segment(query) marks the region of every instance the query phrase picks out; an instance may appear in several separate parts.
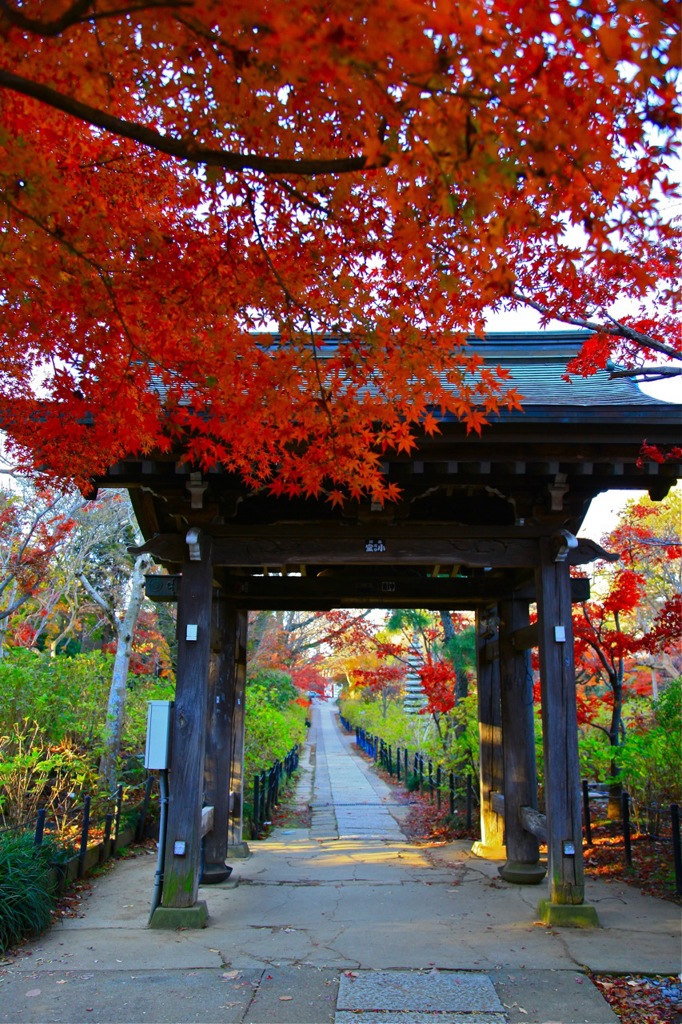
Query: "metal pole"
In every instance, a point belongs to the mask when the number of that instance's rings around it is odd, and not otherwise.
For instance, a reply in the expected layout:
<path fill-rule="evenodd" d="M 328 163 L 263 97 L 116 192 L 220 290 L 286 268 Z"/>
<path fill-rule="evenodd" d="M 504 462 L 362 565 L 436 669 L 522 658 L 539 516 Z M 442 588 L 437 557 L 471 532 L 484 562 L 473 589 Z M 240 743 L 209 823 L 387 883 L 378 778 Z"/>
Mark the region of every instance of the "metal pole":
<path fill-rule="evenodd" d="M 472 828 L 472 813 L 473 793 L 472 780 L 471 775 L 467 775 L 466 794 L 466 826 L 468 830 Z"/>
<path fill-rule="evenodd" d="M 582 783 L 585 838 L 588 846 L 592 846 L 591 820 L 590 815 L 589 789 L 587 780 L 583 780 Z"/>
<path fill-rule="evenodd" d="M 38 809 L 34 841 L 34 845 L 37 849 L 42 845 L 44 830 L 46 816 L 46 812 L 45 808 Z"/>
<path fill-rule="evenodd" d="M 623 835 L 625 851 L 625 857 L 627 866 L 632 866 L 632 861 L 631 839 L 630 824 L 630 800 L 628 792 L 624 791 L 621 798 Z"/>
<path fill-rule="evenodd" d="M 673 803 L 670 807 L 672 831 L 673 855 L 675 871 L 676 891 L 676 895 L 682 895 L 682 852 L 680 836 L 680 823 L 679 806 Z"/>
<path fill-rule="evenodd" d="M 144 831 L 152 787 L 154 780 L 151 775 L 146 779 L 143 803 L 137 825 L 135 837 L 138 842 L 143 839 Z"/>
<path fill-rule="evenodd" d="M 82 878 L 84 873 L 88 842 L 90 811 L 91 798 L 88 794 L 84 799 L 82 826 L 78 865 L 78 877 Z"/>

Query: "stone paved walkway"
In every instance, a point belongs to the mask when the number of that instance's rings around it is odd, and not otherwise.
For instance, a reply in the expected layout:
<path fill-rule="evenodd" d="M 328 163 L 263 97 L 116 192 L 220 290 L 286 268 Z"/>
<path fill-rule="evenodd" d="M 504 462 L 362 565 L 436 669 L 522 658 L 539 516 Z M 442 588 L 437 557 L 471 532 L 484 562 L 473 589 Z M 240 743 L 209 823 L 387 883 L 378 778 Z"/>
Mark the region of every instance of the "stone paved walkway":
<path fill-rule="evenodd" d="M 337 717 L 328 703 L 321 703 L 313 713 L 313 727 L 309 738 L 314 756 L 314 780 L 311 806 L 312 814 L 311 837 L 316 839 L 373 840 L 404 841 L 405 837 L 392 813 L 399 807 L 383 784 L 369 773 L 363 763 L 350 755 L 351 737 L 341 735 Z"/>
<path fill-rule="evenodd" d="M 234 875 L 226 882 L 199 890 L 209 909 L 208 928 L 188 931 L 147 930 L 156 857 L 152 854 L 125 860 L 95 882 L 79 916 L 65 920 L 0 964 L 0 1024 L 317 1024 L 605 1024 L 619 1023 L 591 981 L 588 972 L 674 973 L 680 969 L 680 908 L 648 897 L 620 883 L 588 882 L 588 900 L 597 906 L 603 928 L 589 931 L 549 929 L 535 922 L 535 906 L 542 887 L 509 885 L 498 877 L 497 864 L 472 857 L 469 843 L 414 845 L 399 830 L 404 808 L 339 729 L 334 706 L 322 702 L 315 708 L 313 729 L 301 763 L 300 802 L 313 808 L 312 828 L 276 828 L 267 840 L 253 842 L 249 859 L 233 861 Z"/>

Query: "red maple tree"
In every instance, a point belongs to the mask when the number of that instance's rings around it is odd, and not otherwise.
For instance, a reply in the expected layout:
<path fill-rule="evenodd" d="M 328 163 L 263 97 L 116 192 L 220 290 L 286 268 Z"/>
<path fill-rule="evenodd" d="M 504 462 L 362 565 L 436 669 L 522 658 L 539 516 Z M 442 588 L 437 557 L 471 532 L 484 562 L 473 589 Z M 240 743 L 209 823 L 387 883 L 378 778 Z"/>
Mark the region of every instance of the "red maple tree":
<path fill-rule="evenodd" d="M 4 228 L 0 260 L 4 343 L 0 374 L 0 419 L 17 443 L 59 475 L 85 480 L 127 453 L 179 449 L 198 467 L 221 463 L 254 486 L 269 485 L 277 493 L 327 493 L 332 503 L 364 492 L 381 501 L 396 496 L 381 474 L 382 451 L 411 449 L 420 430 L 435 431 L 440 412 L 449 412 L 477 431 L 500 408 L 520 402 L 497 373 L 482 370 L 465 345 L 467 334 L 483 330 L 485 311 L 506 303 L 594 329 L 576 369 L 604 365 L 616 345 L 627 372 L 654 358 L 681 354 L 674 316 L 679 269 L 677 229 L 658 202 L 679 195 L 670 166 L 676 143 L 676 11 L 656 0 L 585 7 L 567 0 L 473 3 L 341 0 L 280 4 L 255 0 L 112 3 L 108 0 L 2 0 L 0 7 L 0 198 Z M 634 313 L 617 323 L 608 312 L 619 293 L 634 300 Z"/>
<path fill-rule="evenodd" d="M 632 500 L 622 514 L 616 527 L 604 540 L 606 547 L 619 553 L 620 561 L 617 567 L 599 563 L 595 566 L 596 598 L 576 608 L 573 614 L 578 691 L 578 711 L 581 722 L 603 729 L 613 748 L 621 744 L 624 734 L 624 703 L 629 693 L 652 694 L 652 675 L 658 666 L 668 666 L 672 678 L 680 671 L 673 661 L 682 639 L 682 545 L 679 531 L 680 493 L 675 489 L 663 503 L 655 504 L 647 499 Z M 602 721 L 605 708 L 608 722 Z"/>

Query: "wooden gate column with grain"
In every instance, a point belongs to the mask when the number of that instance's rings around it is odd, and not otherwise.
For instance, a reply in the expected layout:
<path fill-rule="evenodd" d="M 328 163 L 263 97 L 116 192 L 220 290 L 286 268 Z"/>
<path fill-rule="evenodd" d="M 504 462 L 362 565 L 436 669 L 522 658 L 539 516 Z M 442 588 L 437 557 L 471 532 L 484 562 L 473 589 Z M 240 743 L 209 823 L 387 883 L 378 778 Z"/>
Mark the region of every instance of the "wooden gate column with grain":
<path fill-rule="evenodd" d="M 208 681 L 211 646 L 212 581 L 211 538 L 198 536 L 198 530 L 190 530 L 187 534 L 189 553 L 183 564 L 178 599 L 177 631 L 178 645 L 176 691 L 172 728 L 168 815 L 165 846 L 162 904 L 152 915 L 151 927 L 204 927 L 207 917 L 206 903 L 197 901 L 200 871 Z"/>
<path fill-rule="evenodd" d="M 499 641 L 504 776 L 504 802 L 507 861 L 499 870 L 501 877 L 516 884 L 538 884 L 545 878 L 546 868 L 540 864 L 538 839 L 524 828 L 521 818 L 521 807 L 537 808 L 538 804 L 534 725 L 533 682 L 529 650 L 517 650 L 514 644 L 514 633 L 529 627 L 529 608 L 527 600 L 505 599 L 500 602 L 500 637 Z"/>
<path fill-rule="evenodd" d="M 540 563 L 536 573 L 538 616 L 547 829 L 549 898 L 541 900 L 538 909 L 541 919 L 547 924 L 579 927 L 597 927 L 599 923 L 594 907 L 584 902 L 584 866 L 582 844 L 581 790 L 579 767 L 576 694 L 569 568 L 561 536 L 543 539 L 540 545 Z"/>
<path fill-rule="evenodd" d="M 212 607 L 211 650 L 208 683 L 207 724 L 204 775 L 204 802 L 213 807 L 213 828 L 204 836 L 204 854 L 201 884 L 216 884 L 226 880 L 233 870 L 226 864 L 230 807 L 230 782 L 232 754 L 232 719 L 235 683 L 235 651 L 237 640 L 237 614 L 218 590 L 213 592 Z"/>
<path fill-rule="evenodd" d="M 494 793 L 503 791 L 502 732 L 498 635 L 499 622 L 496 604 L 486 609 L 477 613 L 476 622 L 477 644 L 477 673 L 480 767 L 480 819 L 481 839 L 473 844 L 472 850 L 477 856 L 488 859 L 506 859 L 506 850 L 504 844 L 504 818 L 493 809 L 492 798 Z"/>
<path fill-rule="evenodd" d="M 238 610 L 235 613 L 235 648 L 234 685 L 232 693 L 231 736 L 231 757 L 229 778 L 230 788 L 230 813 L 228 827 L 228 855 L 232 858 L 246 858 L 250 851 L 243 837 L 243 829 L 245 726 L 245 717 L 248 615 L 246 611 Z"/>

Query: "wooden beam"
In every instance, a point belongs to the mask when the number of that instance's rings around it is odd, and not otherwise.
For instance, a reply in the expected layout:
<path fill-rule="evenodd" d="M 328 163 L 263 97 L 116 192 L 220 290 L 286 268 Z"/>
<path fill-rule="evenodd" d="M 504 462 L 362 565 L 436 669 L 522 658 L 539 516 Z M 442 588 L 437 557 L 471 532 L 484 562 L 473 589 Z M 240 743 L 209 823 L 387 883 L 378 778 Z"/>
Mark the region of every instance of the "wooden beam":
<path fill-rule="evenodd" d="M 212 608 L 211 652 L 208 687 L 206 745 L 204 776 L 204 799 L 214 806 L 214 829 L 204 842 L 202 883 L 215 884 L 229 877 L 231 870 L 226 864 L 230 807 L 230 770 L 232 754 L 232 719 L 234 700 L 235 674 L 236 613 L 222 595 L 214 589 Z"/>
<path fill-rule="evenodd" d="M 164 862 L 163 907 L 188 908 L 196 904 L 200 871 L 202 798 L 203 793 L 207 697 L 211 628 L 212 570 L 210 551 L 210 538 L 203 538 L 201 544 L 201 561 L 184 561 L 178 609 L 178 638 L 177 675 L 172 730 L 169 803 Z"/>
<path fill-rule="evenodd" d="M 481 841 L 474 844 L 473 850 L 477 855 L 493 859 L 505 857 L 504 838 L 504 821 L 496 815 L 491 803 L 491 794 L 503 790 L 502 728 L 501 723 L 500 674 L 499 659 L 487 660 L 481 654 L 489 644 L 497 639 L 498 623 L 495 605 L 484 611 L 477 612 L 477 685 L 478 701 L 480 769 L 480 811 Z"/>
<path fill-rule="evenodd" d="M 547 816 L 533 807 L 524 805 L 520 809 L 520 820 L 524 830 L 540 843 L 546 843 L 548 838 L 547 821 Z M 505 818 L 505 795 L 495 791 L 491 796 L 491 805 L 496 814 Z"/>
<path fill-rule="evenodd" d="M 213 830 L 214 826 L 214 820 L 215 808 L 212 806 L 204 806 L 201 811 L 201 836 L 203 837 Z"/>
<path fill-rule="evenodd" d="M 568 563 L 553 561 L 550 539 L 541 545 L 541 559 L 537 574 L 539 640 L 545 780 L 545 800 L 548 823 L 548 869 L 550 892 L 549 897 L 552 904 L 578 905 L 584 903 L 584 869 L 582 845 L 582 812 L 580 798 L 580 784 L 574 656 Z"/>
<path fill-rule="evenodd" d="M 454 528 L 441 536 L 421 524 L 417 532 L 396 534 L 383 529 L 341 532 L 318 537 L 302 536 L 298 531 L 289 533 L 286 527 L 271 528 L 269 536 L 237 532 L 232 536 L 213 535 L 214 565 L 257 568 L 276 565 L 296 569 L 300 564 L 329 565 L 425 565 L 457 563 L 471 567 L 530 568 L 537 563 L 538 552 L 537 539 L 529 537 L 490 538 L 489 534 L 470 537 L 453 537 Z M 134 551 L 138 553 L 147 552 L 162 561 L 178 563 L 184 559 L 185 547 L 181 534 L 158 534 Z"/>
<path fill-rule="evenodd" d="M 504 813 L 507 862 L 500 870 L 501 876 L 511 882 L 539 883 L 546 873 L 539 863 L 539 847 L 536 839 L 525 831 L 521 819 L 521 809 L 523 805 L 537 806 L 537 773 L 536 769 L 533 697 L 533 680 L 529 655 L 526 650 L 517 650 L 513 642 L 516 633 L 528 628 L 529 616 L 528 602 L 520 600 L 503 600 L 499 602 L 500 625 L 500 663 L 505 809 Z"/>
<path fill-rule="evenodd" d="M 528 806 L 523 806 L 521 809 L 521 819 L 524 829 L 533 836 L 541 843 L 547 843 L 548 839 L 548 835 L 547 816 L 535 808 Z"/>
<path fill-rule="evenodd" d="M 231 759 L 229 777 L 230 798 L 231 802 L 228 835 L 228 852 L 236 856 L 245 856 L 249 850 L 243 839 L 243 811 L 245 779 L 244 774 L 246 679 L 247 663 L 247 644 L 248 618 L 245 610 L 238 610 L 236 614 L 234 687 L 232 695 L 231 740 L 230 739 Z"/>
<path fill-rule="evenodd" d="M 530 625 L 515 630 L 511 637 L 511 643 L 514 651 L 520 652 L 532 649 L 537 647 L 539 642 L 539 635 L 537 623 Z"/>

